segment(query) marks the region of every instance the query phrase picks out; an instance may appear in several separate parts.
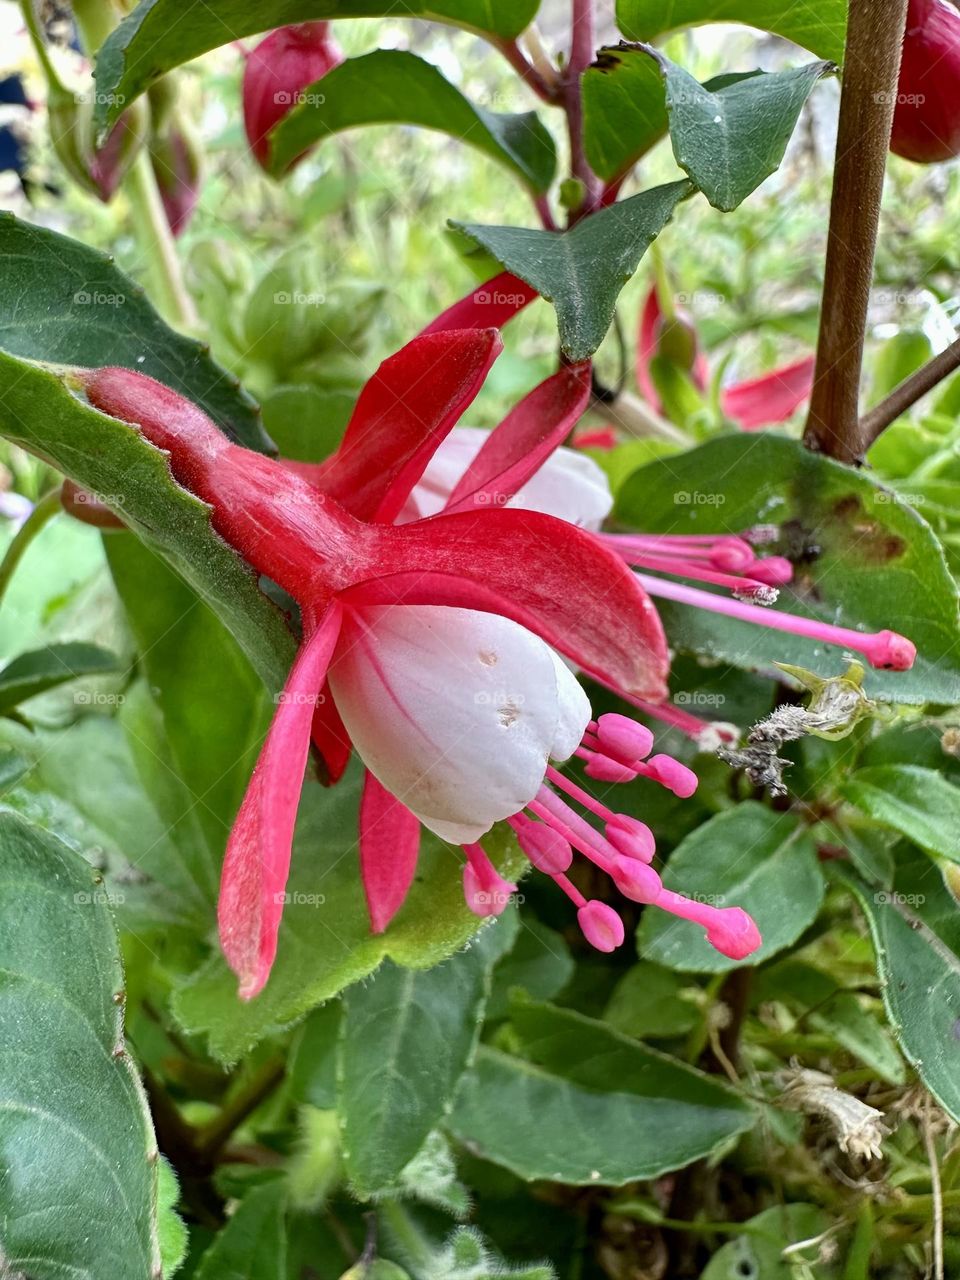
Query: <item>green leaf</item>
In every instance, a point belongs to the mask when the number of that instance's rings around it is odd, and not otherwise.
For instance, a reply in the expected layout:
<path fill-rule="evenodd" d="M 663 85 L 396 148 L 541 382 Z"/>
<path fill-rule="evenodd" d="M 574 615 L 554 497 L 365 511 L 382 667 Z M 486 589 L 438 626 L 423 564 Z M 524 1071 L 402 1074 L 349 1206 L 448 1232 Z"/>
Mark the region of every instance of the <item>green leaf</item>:
<path fill-rule="evenodd" d="M 318 462 L 333 453 L 339 445 L 354 407 L 356 396 L 348 390 L 323 390 L 311 385 L 281 385 L 264 395 L 262 404 L 265 427 L 275 441 L 283 458 L 299 461 Z"/>
<path fill-rule="evenodd" d="M 487 1020 L 505 1017 L 509 1008 L 511 991 L 518 987 L 537 1000 L 553 999 L 567 984 L 574 974 L 575 965 L 566 942 L 561 935 L 532 916 L 520 916 L 521 926 L 513 947 L 497 964 L 494 970 L 490 997 L 487 1003 L 486 1016 Z"/>
<path fill-rule="evenodd" d="M 512 40 L 530 24 L 539 6 L 539 0 L 301 0 L 208 0 L 184 22 L 181 0 L 144 0 L 116 27 L 96 55 L 96 121 L 101 130 L 113 123 L 130 101 L 166 72 L 214 48 L 279 26 L 321 19 L 377 17 L 409 17 L 450 23 L 496 38 Z"/>
<path fill-rule="evenodd" d="M 274 1179 L 251 1190 L 239 1203 L 230 1219 L 204 1254 L 195 1273 L 195 1280 L 287 1280 L 287 1234 L 285 1218 L 285 1185 L 283 1179 Z"/>
<path fill-rule="evenodd" d="M 346 60 L 324 76 L 315 93 L 305 90 L 305 101 L 291 111 L 271 133 L 271 167 L 275 174 L 282 174 L 290 163 L 311 145 L 345 129 L 371 124 L 404 124 L 442 131 L 474 146 L 513 171 L 538 194 L 548 190 L 557 167 L 553 140 L 534 112 L 498 115 L 474 104 L 443 76 L 437 67 L 412 53 L 398 50 L 378 50 L 364 56 Z"/>
<path fill-rule="evenodd" d="M 955 1120 L 960 1121 L 960 1072 L 956 1071 L 960 1040 L 960 958 L 925 919 L 938 920 L 932 910 L 946 894 L 941 885 L 927 892 L 909 895 L 898 892 L 875 891 L 838 863 L 833 873 L 855 894 L 866 916 L 874 946 L 883 999 L 893 1031 L 906 1056 L 932 1094 Z"/>
<path fill-rule="evenodd" d="M 546 1005 L 516 1005 L 512 1026 L 524 1057 L 513 1057 L 490 1047 L 480 1047 L 475 1064 L 465 1075 L 449 1124 L 454 1135 L 482 1157 L 503 1165 L 524 1179 L 541 1179 L 577 1185 L 616 1185 L 659 1176 L 715 1151 L 752 1125 L 753 1113 L 729 1088 L 673 1059 L 642 1046 L 590 1018 Z"/>
<path fill-rule="evenodd" d="M 352 986 L 344 995 L 338 1058 L 338 1100 L 344 1161 L 353 1186 L 364 1198 L 394 1186 L 403 1168 L 412 1160 L 448 1107 L 459 1080 L 475 1050 L 495 962 L 512 943 L 518 926 L 514 912 L 496 928 L 483 930 L 469 948 L 436 967 L 416 972 L 385 961 L 370 981 Z"/>
<path fill-rule="evenodd" d="M 772 32 L 808 49 L 819 57 L 836 62 L 842 62 L 846 24 L 847 0 L 818 0 L 818 4 L 796 4 L 794 0 L 668 0 L 617 0 L 617 19 L 619 28 L 628 39 L 646 41 L 686 26 L 714 22 L 737 22 Z"/>
<path fill-rule="evenodd" d="M 189 586 L 135 539 L 123 533 L 105 538 L 108 562 L 161 714 L 177 775 L 187 789 L 210 848 L 219 861 L 258 754 L 273 708 L 260 680 L 227 629 Z"/>
<path fill-rule="evenodd" d="M 842 989 L 831 976 L 811 966 L 798 961 L 786 960 L 763 974 L 760 995 L 765 1001 L 776 997 L 801 1008 L 803 1025 L 826 1033 L 883 1079 L 893 1084 L 902 1084 L 906 1081 L 903 1063 L 887 1032 L 863 1006 L 854 992 Z"/>
<path fill-rule="evenodd" d="M 876 822 L 898 832 L 932 856 L 960 863 L 960 789 L 935 770 L 907 765 L 879 765 L 858 770 L 840 788 L 844 796 Z"/>
<path fill-rule="evenodd" d="M 582 85 L 584 145 L 591 167 L 605 182 L 618 178 L 668 132 L 665 92 L 661 73 L 655 61 L 643 49 L 622 45 L 600 49 L 594 62 L 584 73 Z"/>
<path fill-rule="evenodd" d="M 864 685 L 868 697 L 907 703 L 960 702 L 960 633 L 957 590 L 935 537 L 920 516 L 871 479 L 771 432 L 723 436 L 687 453 L 644 466 L 623 484 L 613 514 L 621 524 L 656 533 L 738 532 L 759 524 L 780 526 L 780 540 L 768 549 L 793 556 L 798 567 L 794 584 L 781 590 L 777 609 L 864 631 L 901 628 L 916 645 L 919 655 L 911 672 L 868 671 Z M 769 669 L 776 660 L 830 675 L 841 673 L 844 650 L 689 606 L 656 601 L 673 647 L 710 659 L 755 670 Z"/>
<path fill-rule="evenodd" d="M 116 656 L 98 646 L 85 642 L 73 641 L 48 645 L 43 648 L 18 655 L 0 671 L 0 714 L 4 714 L 28 699 L 79 677 L 116 672 L 119 668 Z"/>
<path fill-rule="evenodd" d="M 451 855 L 450 848 L 424 832 L 417 876 L 404 907 L 384 935 L 371 935 L 357 864 L 357 823 L 361 770 L 355 761 L 339 785 L 328 789 L 308 781 L 302 797 L 277 958 L 268 985 L 254 1001 L 242 1002 L 236 996 L 236 979 L 217 954 L 174 993 L 174 1012 L 186 1030 L 208 1034 L 210 1051 L 221 1060 L 234 1062 L 265 1036 L 296 1021 L 313 1008 L 373 972 L 386 956 L 403 966 L 422 970 L 458 952 L 480 925 L 463 901 L 460 861 Z M 484 844 L 506 877 L 518 875 L 526 864 L 507 828 L 495 828 Z"/>
<path fill-rule="evenodd" d="M 743 1224 L 743 1232 L 725 1244 L 713 1255 L 701 1276 L 701 1280 L 798 1280 L 801 1275 L 808 1280 L 830 1280 L 838 1274 L 835 1265 L 813 1263 L 818 1254 L 815 1248 L 784 1257 L 782 1252 L 792 1244 L 820 1238 L 831 1225 L 830 1219 L 822 1209 L 811 1204 L 790 1203 L 765 1210 Z"/>
<path fill-rule="evenodd" d="M 20 221 L 10 213 L 0 211 L 0 257 L 5 262 L 0 291 L 0 347 L 12 355 L 46 363 L 94 368 L 119 365 L 149 375 L 195 402 L 231 437 L 248 447 L 267 453 L 274 447 L 262 429 L 256 404 L 241 388 L 237 378 L 213 361 L 206 346 L 171 329 L 158 315 L 144 295 L 144 289 L 113 265 L 113 260 L 97 250 L 49 229 Z M 120 487 L 95 490 L 106 495 L 124 492 Z"/>
<path fill-rule="evenodd" d="M 189 1240 L 187 1228 L 175 1209 L 179 1198 L 179 1185 L 170 1163 L 161 1156 L 158 1169 L 158 1222 L 161 1263 L 164 1280 L 174 1275 L 184 1260 L 187 1252 Z"/>
<path fill-rule="evenodd" d="M 145 545 L 165 558 L 223 620 L 270 690 L 281 689 L 296 646 L 279 612 L 260 591 L 254 574 L 211 528 L 208 507 L 173 481 L 165 455 L 147 442 L 136 429 L 94 409 L 77 398 L 54 372 L 0 352 L 0 433 L 47 460 L 86 489 L 107 498 Z"/>
<path fill-rule="evenodd" d="M 619 1032 L 637 1039 L 668 1039 L 685 1035 L 701 1022 L 702 1015 L 696 1004 L 683 994 L 690 991 L 690 981 L 682 975 L 648 962 L 640 962 L 627 970 L 614 989 L 603 1015 L 603 1021 Z"/>
<path fill-rule="evenodd" d="M 333 1110 L 336 1106 L 336 1055 L 342 1012 L 340 1001 L 330 1001 L 314 1011 L 299 1028 L 290 1054 L 288 1073 L 291 1095 L 295 1101 L 305 1103 L 322 1110 Z"/>
<path fill-rule="evenodd" d="M 65 1276 L 96 1276 L 98 1280 L 155 1280 L 160 1263 L 156 1216 L 158 1155 L 143 1090 L 124 1046 L 122 1020 L 123 978 L 116 936 L 102 890 L 89 865 L 54 838 L 7 811 L 0 811 L 0 859 L 5 905 L 0 917 L 0 1147 L 3 1151 L 4 1177 L 0 1181 L 0 1256 L 6 1274 L 28 1271 L 33 1280 L 61 1280 Z"/>
<path fill-rule="evenodd" d="M 644 253 L 670 219 L 678 202 L 692 190 L 688 181 L 679 181 L 648 190 L 590 215 L 565 232 L 550 232 L 517 227 L 451 223 L 491 254 L 501 265 L 527 282 L 557 308 L 562 351 L 573 361 L 585 360 L 598 349 L 612 321 L 617 297 L 637 268 Z"/>
<path fill-rule="evenodd" d="M 825 891 L 813 839 L 792 813 L 777 813 L 749 800 L 708 820 L 684 839 L 671 854 L 663 877 L 665 887 L 720 907 L 743 907 L 753 916 L 763 937 L 762 947 L 745 963 L 758 964 L 794 942 L 817 914 Z M 741 964 L 720 954 L 705 939 L 703 927 L 671 916 L 654 908 L 646 908 L 638 933 L 638 948 L 643 956 L 669 968 L 697 972 L 724 972 Z"/>
<path fill-rule="evenodd" d="M 732 211 L 780 166 L 801 110 L 816 83 L 835 68 L 831 62 L 820 61 L 774 73 L 760 73 L 739 78 L 714 91 L 698 83 L 691 75 L 651 47 L 647 53 L 657 61 L 664 79 L 672 145 L 677 162 L 717 210 Z"/>

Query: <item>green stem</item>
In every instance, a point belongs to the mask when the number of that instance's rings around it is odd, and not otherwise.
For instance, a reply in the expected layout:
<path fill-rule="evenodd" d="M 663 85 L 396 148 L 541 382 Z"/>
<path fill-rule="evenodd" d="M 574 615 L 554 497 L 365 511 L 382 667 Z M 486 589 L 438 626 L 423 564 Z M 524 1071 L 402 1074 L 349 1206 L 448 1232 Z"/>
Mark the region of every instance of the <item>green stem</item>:
<path fill-rule="evenodd" d="M 129 201 L 133 231 L 141 253 L 148 265 L 151 298 L 165 318 L 176 328 L 189 330 L 198 327 L 198 317 L 191 297 L 185 286 L 175 243 L 162 202 L 148 151 L 143 147 L 120 186 Z M 108 0 L 73 0 L 72 10 L 87 53 L 93 56 L 113 29 L 119 17 Z"/>
<path fill-rule="evenodd" d="M 16 570 L 25 553 L 37 535 L 53 516 L 62 510 L 59 486 L 39 500 L 30 515 L 25 521 L 10 543 L 0 564 L 0 600 L 1 602 Z"/>
<path fill-rule="evenodd" d="M 676 317 L 676 307 L 672 285 L 661 246 L 657 239 L 649 247 L 648 253 L 653 269 L 656 294 L 663 321 L 667 323 L 672 322 Z"/>
<path fill-rule="evenodd" d="M 428 1241 L 411 1220 L 398 1201 L 389 1199 L 382 1202 L 377 1208 L 378 1217 L 384 1222 L 399 1248 L 405 1256 L 407 1264 L 415 1271 L 421 1271 L 427 1269 L 433 1261 L 434 1254 Z"/>
<path fill-rule="evenodd" d="M 50 58 L 45 37 L 37 16 L 33 0 L 20 0 L 20 7 L 29 36 L 49 89 L 63 93 L 67 92 Z"/>
<path fill-rule="evenodd" d="M 205 1127 L 197 1133 L 195 1144 L 197 1153 L 211 1162 L 233 1133 L 270 1094 L 283 1078 L 285 1071 L 285 1064 L 283 1058 L 272 1058 L 265 1063 L 223 1107 L 216 1117 Z"/>

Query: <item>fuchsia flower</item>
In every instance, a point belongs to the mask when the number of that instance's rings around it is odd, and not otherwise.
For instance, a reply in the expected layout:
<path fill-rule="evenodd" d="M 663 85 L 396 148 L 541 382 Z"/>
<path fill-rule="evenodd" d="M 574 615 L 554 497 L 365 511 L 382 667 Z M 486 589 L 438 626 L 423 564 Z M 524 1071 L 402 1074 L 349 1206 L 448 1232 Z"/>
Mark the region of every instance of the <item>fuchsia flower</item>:
<path fill-rule="evenodd" d="M 343 60 L 343 54 L 329 32 L 329 22 L 314 21 L 281 27 L 270 32 L 248 55 L 243 75 L 242 96 L 245 129 L 251 150 L 261 167 L 269 170 L 270 132 L 300 102 L 300 97 L 309 86 L 323 77 Z M 291 169 L 302 156 L 291 162 Z"/>
<path fill-rule="evenodd" d="M 234 445 L 193 405 L 145 376 L 117 368 L 93 372 L 84 383 L 91 404 L 137 425 L 147 439 L 167 453 L 176 480 L 210 504 L 212 524 L 253 566 L 289 592 L 302 608 L 303 640 L 228 843 L 219 910 L 222 947 L 246 998 L 262 989 L 274 958 L 299 793 L 312 738 L 334 780 L 343 772 L 352 742 L 368 767 L 360 813 L 361 867 L 374 930 L 384 929 L 406 896 L 416 865 L 420 823 L 464 847 L 466 900 L 479 915 L 499 914 L 512 890 L 498 875 L 478 842 L 495 821 L 509 819 L 528 853 L 574 900 L 585 936 L 605 950 L 623 941 L 623 924 L 612 907 L 585 899 L 565 875 L 574 847 L 610 874 L 623 893 L 702 922 L 717 947 L 740 957 L 760 944 L 754 924 L 737 908 L 716 909 L 666 893 L 648 863 L 654 849 L 647 827 L 598 804 L 548 764 L 577 752 L 596 776 L 647 777 L 689 795 L 696 777 L 668 756 L 650 756 L 650 732 L 621 716 L 592 719 L 586 697 L 553 648 L 590 673 L 633 696 L 663 698 L 668 654 L 657 614 L 627 566 L 592 535 L 549 515 L 503 507 L 490 500 L 519 490 L 581 415 L 589 394 L 588 365 L 562 369 L 526 397 L 477 453 L 443 514 L 393 525 L 432 454 L 478 389 L 501 344 L 495 330 L 466 330 L 421 336 L 384 364 L 363 391 L 339 452 L 306 478 L 287 467 Z M 563 792 L 603 822 L 602 835 L 561 797 Z"/>
<path fill-rule="evenodd" d="M 816 357 L 812 355 L 757 377 L 722 388 L 720 398 L 722 413 L 742 429 L 750 431 L 785 421 L 810 396 Z M 655 285 L 650 290 L 641 314 L 637 352 L 636 375 L 639 388 L 650 404 L 659 411 L 663 407 L 651 373 L 651 362 L 661 351 L 664 332 L 664 319 Z M 705 392 L 709 383 L 709 367 L 689 318 L 678 312 L 677 321 L 689 349 L 685 353 L 688 374 L 698 391 Z"/>
<path fill-rule="evenodd" d="M 919 163 L 931 163 L 949 160 L 960 154 L 960 14 L 955 6 L 945 0 L 909 0 L 890 150 L 901 156 Z"/>

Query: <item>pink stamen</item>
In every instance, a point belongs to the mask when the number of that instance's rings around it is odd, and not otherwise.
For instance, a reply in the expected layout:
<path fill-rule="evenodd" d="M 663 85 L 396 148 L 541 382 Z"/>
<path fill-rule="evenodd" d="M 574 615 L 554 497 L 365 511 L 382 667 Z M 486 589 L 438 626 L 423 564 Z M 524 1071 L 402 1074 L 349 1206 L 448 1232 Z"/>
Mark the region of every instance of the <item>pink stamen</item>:
<path fill-rule="evenodd" d="M 571 780 L 567 778 L 552 766 L 547 769 L 547 778 L 557 787 L 564 791 L 590 811 L 605 821 L 613 820 L 616 816 L 614 812 Z"/>
<path fill-rule="evenodd" d="M 782 586 L 792 581 L 794 574 L 794 566 L 787 558 L 778 556 L 771 556 L 761 559 L 757 558 L 750 569 L 750 576 L 755 580 L 773 586 Z"/>
<path fill-rule="evenodd" d="M 650 594 L 777 630 L 840 646 L 862 654 L 873 667 L 881 669 L 906 670 L 912 666 L 916 656 L 916 646 L 905 637 L 889 630 L 873 633 L 863 633 L 780 611 L 767 611 L 756 606 L 639 573 L 638 579 Z"/>
<path fill-rule="evenodd" d="M 541 822 L 534 822 L 522 813 L 508 820 L 517 835 L 521 849 L 534 867 L 553 878 L 569 870 L 573 858 L 573 850 L 568 840 L 556 829 Z"/>
<path fill-rule="evenodd" d="M 693 795 L 698 785 L 697 775 L 682 763 L 665 754 L 658 754 L 645 763 L 637 765 L 638 773 L 659 783 L 680 798 L 685 799 Z"/>
<path fill-rule="evenodd" d="M 467 859 L 463 869 L 463 884 L 465 900 L 471 911 L 480 917 L 497 916 L 502 914 L 516 890 L 516 885 L 506 881 L 501 877 L 480 845 L 475 843 L 463 846 Z"/>
<path fill-rule="evenodd" d="M 595 780 L 616 783 L 633 781 L 637 775 L 637 770 L 631 769 L 604 755 L 579 747 L 574 754 L 586 763 L 586 773 Z"/>
<path fill-rule="evenodd" d="M 704 568 L 693 562 L 662 557 L 645 556 L 632 560 L 633 564 L 648 569 L 684 577 L 725 588 L 739 594 L 757 598 L 757 602 L 765 605 L 774 603 L 776 599 L 775 590 L 766 582 L 758 578 L 736 576 L 710 568 Z M 749 571 L 753 574 L 753 566 Z"/>
<path fill-rule="evenodd" d="M 555 829 L 575 848 L 607 874 L 611 873 L 617 853 L 592 827 L 546 787 L 541 787 L 536 799 L 530 802 L 527 807 L 530 812 Z"/>
<path fill-rule="evenodd" d="M 578 922 L 587 941 L 599 951 L 609 953 L 618 948 L 624 941 L 625 933 L 622 920 L 613 908 L 597 900 L 591 900 L 578 909 Z"/>
<path fill-rule="evenodd" d="M 615 814 L 605 826 L 605 835 L 610 844 L 623 856 L 634 858 L 646 863 L 651 863 L 656 848 L 653 833 L 647 825 L 638 820 L 623 814 Z"/>
<path fill-rule="evenodd" d="M 699 924 L 705 928 L 707 940 L 716 950 L 732 959 L 741 960 L 756 951 L 763 941 L 754 921 L 746 911 L 739 907 L 721 908 L 687 898 L 670 890 L 664 889 L 657 900 L 657 905 L 672 914 Z"/>
<path fill-rule="evenodd" d="M 653 747 L 654 736 L 649 729 L 626 716 L 615 713 L 608 713 L 601 716 L 596 725 L 595 734 L 598 742 L 605 753 L 622 763 L 630 766 L 636 761 L 646 759 Z"/>

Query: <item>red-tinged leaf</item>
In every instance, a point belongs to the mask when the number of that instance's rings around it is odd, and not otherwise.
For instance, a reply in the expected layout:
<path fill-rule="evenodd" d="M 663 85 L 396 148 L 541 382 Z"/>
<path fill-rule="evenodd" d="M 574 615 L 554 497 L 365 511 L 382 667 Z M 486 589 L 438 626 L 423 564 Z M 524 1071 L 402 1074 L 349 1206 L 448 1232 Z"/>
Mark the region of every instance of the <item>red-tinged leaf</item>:
<path fill-rule="evenodd" d="M 585 411 L 589 402 L 591 365 L 589 361 L 573 366 L 565 366 L 526 395 L 489 436 L 453 491 L 446 508 L 448 512 L 480 506 L 503 505 L 523 486 L 564 441 Z"/>
<path fill-rule="evenodd" d="M 348 764 L 352 749 L 350 738 L 332 696 L 329 685 L 325 684 L 314 714 L 311 735 L 313 743 L 322 757 L 331 784 L 339 781 Z"/>
<path fill-rule="evenodd" d="M 503 345 L 495 328 L 440 332 L 416 338 L 382 364 L 363 389 L 338 452 L 323 465 L 318 478 L 323 490 L 360 519 L 388 522 L 396 518 L 434 452 L 475 397 Z"/>
<path fill-rule="evenodd" d="M 592 535 L 555 517 L 518 509 L 487 510 L 438 516 L 393 528 L 382 527 L 367 551 L 369 569 L 359 568 L 345 599 L 373 603 L 439 604 L 499 613 L 530 629 L 590 673 L 632 693 L 655 700 L 663 698 L 669 658 L 657 611 L 627 566 Z"/>
<path fill-rule="evenodd" d="M 494 327 L 499 329 L 539 296 L 536 290 L 524 281 L 510 272 L 504 271 L 473 290 L 438 316 L 423 329 L 420 336 L 448 330 Z"/>
<path fill-rule="evenodd" d="M 380 784 L 375 776 L 367 770 L 365 774 L 359 814 L 359 837 L 361 872 L 373 933 L 382 933 L 403 904 L 413 880 L 419 855 L 420 823 L 414 814 Z"/>
<path fill-rule="evenodd" d="M 725 389 L 721 395 L 721 407 L 726 416 L 748 431 L 785 421 L 810 395 L 814 376 L 815 356 L 811 355 L 796 362 L 750 380 L 741 382 Z"/>
<path fill-rule="evenodd" d="M 292 840 L 310 742 L 310 733 L 317 693 L 322 687 L 341 627 L 342 609 L 334 602 L 318 628 L 301 649 L 292 668 L 228 842 L 222 875 L 218 913 L 220 940 L 225 958 L 240 979 L 239 995 L 246 1000 L 256 995 L 265 985 L 274 960 L 290 860 Z"/>
<path fill-rule="evenodd" d="M 659 412 L 663 407 L 651 374 L 650 364 L 659 353 L 663 315 L 655 285 L 650 290 L 641 313 L 637 347 L 636 376 L 638 386 L 645 399 Z M 709 383 L 709 369 L 707 361 L 697 342 L 691 377 L 699 390 L 704 390 Z M 692 327 L 692 322 L 679 311 L 678 316 Z"/>

